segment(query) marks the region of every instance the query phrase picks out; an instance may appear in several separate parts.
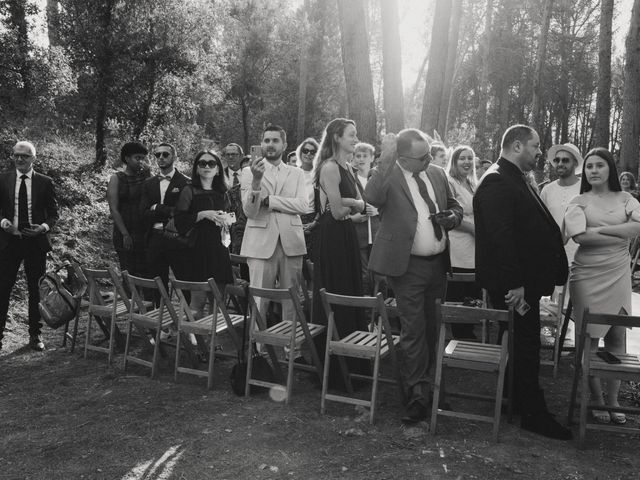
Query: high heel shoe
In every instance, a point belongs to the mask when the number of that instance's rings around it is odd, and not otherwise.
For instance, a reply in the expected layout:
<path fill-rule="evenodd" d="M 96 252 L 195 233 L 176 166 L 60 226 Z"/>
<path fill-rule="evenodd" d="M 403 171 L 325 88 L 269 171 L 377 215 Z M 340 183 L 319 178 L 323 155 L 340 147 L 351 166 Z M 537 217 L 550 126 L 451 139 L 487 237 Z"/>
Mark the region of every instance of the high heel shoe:
<path fill-rule="evenodd" d="M 611 422 L 615 424 L 622 425 L 626 423 L 627 421 L 626 416 L 624 413 L 618 412 L 610 412 L 610 416 Z"/>

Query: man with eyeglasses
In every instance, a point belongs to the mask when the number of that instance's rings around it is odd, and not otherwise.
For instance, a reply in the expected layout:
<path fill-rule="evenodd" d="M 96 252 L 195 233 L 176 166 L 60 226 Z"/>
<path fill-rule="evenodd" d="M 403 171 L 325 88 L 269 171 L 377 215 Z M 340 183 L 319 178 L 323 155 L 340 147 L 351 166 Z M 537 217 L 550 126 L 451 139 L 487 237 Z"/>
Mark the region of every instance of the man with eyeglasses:
<path fill-rule="evenodd" d="M 149 277 L 159 276 L 167 286 L 169 267 L 171 267 L 177 279 L 184 278 L 186 263 L 186 255 L 184 246 L 163 236 L 162 231 L 173 215 L 177 201 L 184 186 L 189 183 L 189 178 L 175 168 L 175 162 L 177 158 L 175 147 L 169 143 L 160 143 L 155 148 L 153 153 L 159 170 L 158 174 L 144 181 L 141 203 L 146 230 L 146 241 L 147 245 L 146 262 Z"/>
<path fill-rule="evenodd" d="M 571 199 L 580 194 L 580 178 L 576 175 L 581 171 L 584 160 L 577 147 L 570 143 L 552 146 L 547 152 L 547 161 L 558 178 L 545 186 L 541 192 L 540 196 L 559 227 L 562 228 L 564 214 Z M 570 238 L 564 248 L 570 265 L 579 246 Z"/>
<path fill-rule="evenodd" d="M 230 248 L 232 253 L 239 255 L 245 230 L 246 218 L 242 206 L 242 202 L 240 186 L 240 182 L 242 171 L 241 167 L 244 154 L 242 147 L 236 143 L 230 143 L 223 148 L 222 153 L 223 157 L 227 164 L 227 168 L 225 168 L 225 181 L 227 184 L 231 210 L 236 214 L 236 221 L 230 228 L 231 243 Z M 241 264 L 241 276 L 246 279 L 248 278 L 248 271 Z"/>
<path fill-rule="evenodd" d="M 33 171 L 33 164 L 36 158 L 36 150 L 32 143 L 20 140 L 13 148 L 14 170 L 0 174 L 0 350 L 2 346 L 3 332 L 6 324 L 10 295 L 15 283 L 20 264 L 24 262 L 29 298 L 28 304 L 29 342 L 31 349 L 38 351 L 44 350 L 44 344 L 40 338 L 41 326 L 39 308 L 39 280 L 46 272 L 46 255 L 51 249 L 48 233 L 58 219 L 57 203 L 52 178 Z"/>
<path fill-rule="evenodd" d="M 436 299 L 444 298 L 446 289 L 446 273 L 450 268 L 450 262 L 447 232 L 459 225 L 462 219 L 462 209 L 451 191 L 444 169 L 430 164 L 432 159 L 429 142 L 425 134 L 416 129 L 404 129 L 396 135 L 388 133 L 383 140 L 379 165 L 373 170 L 365 188 L 366 201 L 381 210 L 380 226 L 374 241 L 369 260 L 370 270 L 386 277 L 396 296 L 401 326 L 400 345 L 403 352 L 401 371 L 409 399 L 402 419 L 403 423 L 415 423 L 426 419 L 432 396 L 431 385 L 435 371 L 435 356 L 437 329 L 435 310 Z"/>

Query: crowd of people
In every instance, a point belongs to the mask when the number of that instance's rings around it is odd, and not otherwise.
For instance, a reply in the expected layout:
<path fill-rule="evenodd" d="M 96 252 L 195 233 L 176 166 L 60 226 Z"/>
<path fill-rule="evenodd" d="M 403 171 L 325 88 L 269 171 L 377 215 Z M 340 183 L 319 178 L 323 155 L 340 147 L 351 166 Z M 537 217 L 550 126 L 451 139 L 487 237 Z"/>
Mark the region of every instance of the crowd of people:
<path fill-rule="evenodd" d="M 271 124 L 263 130 L 259 155 L 245 156 L 241 145 L 230 143 L 219 151 L 202 151 L 193 156 L 190 178 L 176 169 L 177 151 L 171 143 L 160 143 L 152 148 L 158 170 L 152 175 L 147 163 L 148 147 L 134 141 L 121 146 L 122 169 L 109 178 L 107 197 L 113 221 L 113 244 L 122 270 L 138 276 L 168 278 L 170 267 L 178 279 L 202 282 L 212 277 L 221 286 L 234 281 L 229 253 L 242 254 L 248 261 L 242 275 L 254 286 L 269 288 L 295 286 L 302 275 L 305 257 L 313 261 L 314 322 L 327 322 L 316 291 L 320 289 L 343 295 L 369 295 L 383 282 L 394 295 L 400 315 L 401 372 L 408 398 L 401 420 L 411 424 L 425 419 L 431 402 L 438 325 L 435 318 L 436 299 L 470 303 L 486 289 L 492 308 L 514 307 L 514 404 L 523 428 L 554 439 L 570 439 L 572 434 L 549 413 L 539 381 L 540 347 L 540 299 L 568 283 L 578 329 L 584 309 L 606 313 L 631 314 L 631 278 L 629 268 L 629 240 L 640 234 L 640 211 L 633 174 L 625 172 L 618 176 L 612 154 L 604 148 L 594 148 L 583 157 L 572 143 L 549 147 L 546 159 L 557 179 L 544 185 L 540 193 L 530 173 L 542 155 L 539 136 L 530 126 L 514 125 L 503 134 L 500 157 L 495 163 L 479 159 L 470 145 L 445 146 L 413 128 L 383 137 L 377 158 L 375 146 L 358 141 L 356 123 L 339 117 L 327 125 L 320 141 L 308 137 L 287 155 L 287 135 L 283 128 Z M 45 253 L 52 248 L 48 236 L 58 216 L 52 179 L 34 172 L 35 147 L 24 140 L 14 146 L 15 170 L 0 174 L 0 349 L 10 296 L 20 264 L 24 261 L 29 291 L 29 328 L 31 348 L 42 350 L 37 281 L 45 270 Z M 340 337 L 368 327 L 363 313 L 344 307 L 334 312 Z M 625 351 L 625 329 L 589 329 L 594 351 L 601 337 L 610 352 Z M 600 380 L 591 379 L 592 401 L 617 407 L 619 382 L 608 381 L 605 398 Z M 477 282 L 447 285 L 447 272 L 475 273 Z M 625 423 L 625 414 L 594 410 L 594 421 Z M 472 325 L 459 324 L 451 331 L 454 338 L 469 339 L 477 337 Z M 351 361 L 348 368 L 354 373 L 371 373 L 368 361 Z M 190 299 L 192 310 L 202 313 L 206 298 L 193 294 Z M 283 304 L 282 320 L 294 320 L 292 305 Z M 339 371 L 329 373 L 334 387 L 341 388 Z M 300 351 L 287 353 L 304 362 Z"/>

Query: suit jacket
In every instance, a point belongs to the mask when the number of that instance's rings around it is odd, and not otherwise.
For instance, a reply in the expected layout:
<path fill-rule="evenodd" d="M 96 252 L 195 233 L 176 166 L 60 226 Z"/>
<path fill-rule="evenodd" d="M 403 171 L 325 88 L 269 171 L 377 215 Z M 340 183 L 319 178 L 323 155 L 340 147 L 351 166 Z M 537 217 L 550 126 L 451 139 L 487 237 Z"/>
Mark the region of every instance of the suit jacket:
<path fill-rule="evenodd" d="M 500 158 L 484 175 L 473 199 L 476 235 L 476 278 L 479 286 L 492 290 L 503 291 L 520 287 L 537 295 L 551 295 L 555 285 L 563 285 L 567 280 L 568 266 L 560 229 L 542 201 L 537 201 L 528 187 L 524 176 L 518 167 L 504 158 Z"/>
<path fill-rule="evenodd" d="M 176 170 L 168 186 L 163 202 L 160 204 L 160 178 L 157 176 L 153 176 L 147 179 L 143 184 L 140 209 L 141 207 L 143 221 L 145 222 L 145 229 L 148 235 L 156 222 L 165 224 L 172 216 L 181 191 L 190 181 L 188 177 Z M 157 205 L 152 211 L 151 207 L 154 205 Z"/>
<path fill-rule="evenodd" d="M 243 169 L 241 180 L 241 192 L 243 209 L 247 219 L 241 250 L 241 255 L 259 259 L 268 259 L 273 255 L 279 238 L 286 256 L 293 256 L 304 255 L 306 251 L 304 236 L 300 215 L 306 211 L 308 202 L 308 195 L 302 170 L 282 163 L 278 179 L 271 168 L 267 168 L 262 179 L 260 192 L 253 192 L 252 187 L 253 176 L 249 167 Z M 261 200 L 269 196 L 269 207 L 261 206 Z"/>
<path fill-rule="evenodd" d="M 365 189 L 367 202 L 379 208 L 381 217 L 380 226 L 374 241 L 369 261 L 369 269 L 382 275 L 399 276 L 407 271 L 417 225 L 418 214 L 404 174 L 398 165 L 394 164 L 387 175 L 375 169 L 369 179 Z M 441 210 L 449 209 L 453 211 L 457 218 L 456 226 L 462 220 L 462 208 L 455 199 L 449 185 L 444 170 L 432 165 L 428 165 L 426 172 L 435 192 L 437 204 Z M 447 236 L 446 258 L 450 268 L 448 241 Z"/>
<path fill-rule="evenodd" d="M 58 219 L 57 203 L 53 183 L 50 177 L 40 174 L 34 171 L 32 178 L 32 187 L 31 191 L 32 207 L 32 221 L 35 225 L 45 223 L 52 229 Z M 0 220 L 5 218 L 13 223 L 15 211 L 15 195 L 16 173 L 15 169 L 10 171 L 0 174 Z M 45 252 L 51 251 L 51 245 L 49 237 L 49 232 L 46 234 L 36 237 L 38 248 Z M 0 250 L 4 250 L 8 246 L 11 235 L 0 229 Z"/>

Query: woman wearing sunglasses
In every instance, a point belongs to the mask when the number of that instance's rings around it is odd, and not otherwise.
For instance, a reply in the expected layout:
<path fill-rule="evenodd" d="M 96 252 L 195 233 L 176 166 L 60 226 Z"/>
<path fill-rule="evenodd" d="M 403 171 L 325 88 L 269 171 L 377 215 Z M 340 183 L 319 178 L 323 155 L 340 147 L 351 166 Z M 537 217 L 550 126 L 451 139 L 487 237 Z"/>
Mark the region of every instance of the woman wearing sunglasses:
<path fill-rule="evenodd" d="M 228 249 L 222 242 L 221 227 L 229 225 L 228 205 L 224 177 L 220 157 L 212 152 L 201 151 L 196 155 L 192 170 L 192 183 L 184 188 L 176 205 L 175 221 L 178 232 L 183 236 L 193 229 L 190 235 L 195 235 L 195 243 L 189 254 L 188 277 L 184 280 L 203 282 L 213 277 L 220 286 L 233 282 L 232 272 Z M 202 316 L 206 298 L 200 291 L 191 295 L 191 308 L 198 312 L 196 318 Z"/>
<path fill-rule="evenodd" d="M 313 138 L 309 137 L 302 142 L 296 150 L 297 163 L 303 172 L 308 195 L 309 204 L 305 214 L 301 216 L 307 251 L 307 257 L 313 259 L 313 231 L 317 224 L 318 217 L 316 213 L 315 204 L 315 192 L 313 176 L 313 163 L 316 155 L 319 149 L 319 143 Z"/>

